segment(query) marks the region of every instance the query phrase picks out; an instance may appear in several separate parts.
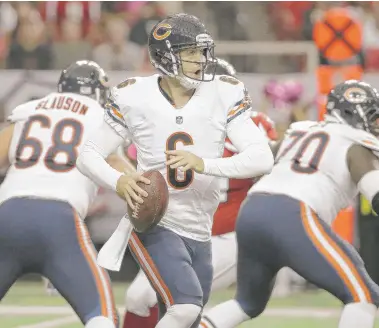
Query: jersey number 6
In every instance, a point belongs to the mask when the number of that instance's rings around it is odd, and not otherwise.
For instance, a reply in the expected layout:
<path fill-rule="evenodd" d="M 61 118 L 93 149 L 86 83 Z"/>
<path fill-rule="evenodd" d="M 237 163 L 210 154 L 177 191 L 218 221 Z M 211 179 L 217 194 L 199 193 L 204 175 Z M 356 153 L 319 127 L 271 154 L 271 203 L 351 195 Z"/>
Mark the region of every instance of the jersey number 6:
<path fill-rule="evenodd" d="M 194 175 L 194 170 L 188 170 L 183 174 L 183 178 L 179 178 L 178 173 L 178 169 L 172 169 L 167 165 L 167 179 L 171 187 L 175 189 L 183 189 L 187 187 L 192 183 Z M 176 132 L 169 136 L 166 142 L 166 150 L 176 150 L 176 144 L 179 142 L 185 145 L 193 145 L 193 141 L 191 136 L 184 132 Z"/>
<path fill-rule="evenodd" d="M 63 119 L 56 124 L 51 134 L 52 144 L 47 150 L 43 160 L 46 167 L 52 171 L 57 172 L 67 172 L 74 168 L 78 154 L 77 149 L 82 139 L 83 127 L 81 123 L 72 119 Z M 15 167 L 19 169 L 23 169 L 31 167 L 38 163 L 43 152 L 43 145 L 40 140 L 29 135 L 32 126 L 38 123 L 41 128 L 47 129 L 51 129 L 51 121 L 47 116 L 41 115 L 34 115 L 26 123 L 22 132 L 16 151 L 16 160 Z M 56 161 L 56 156 L 59 154 L 65 154 L 67 161 L 60 163 Z M 67 141 L 62 138 L 66 129 L 71 129 L 71 138 Z M 31 149 L 31 153 L 26 159 L 21 156 L 26 148 Z"/>

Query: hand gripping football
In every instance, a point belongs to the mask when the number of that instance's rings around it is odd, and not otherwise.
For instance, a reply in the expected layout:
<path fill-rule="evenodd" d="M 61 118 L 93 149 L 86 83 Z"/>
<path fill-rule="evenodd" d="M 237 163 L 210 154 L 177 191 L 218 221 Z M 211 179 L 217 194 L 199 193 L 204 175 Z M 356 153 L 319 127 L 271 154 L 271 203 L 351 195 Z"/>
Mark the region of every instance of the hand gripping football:
<path fill-rule="evenodd" d="M 144 201 L 143 204 L 135 203 L 135 207 L 134 211 L 128 204 L 127 209 L 129 218 L 137 232 L 144 232 L 158 224 L 164 215 L 167 209 L 169 198 L 167 182 L 159 171 L 147 171 L 142 175 L 151 181 L 149 185 L 139 182 L 136 183 L 149 194 L 147 197 L 142 197 Z"/>

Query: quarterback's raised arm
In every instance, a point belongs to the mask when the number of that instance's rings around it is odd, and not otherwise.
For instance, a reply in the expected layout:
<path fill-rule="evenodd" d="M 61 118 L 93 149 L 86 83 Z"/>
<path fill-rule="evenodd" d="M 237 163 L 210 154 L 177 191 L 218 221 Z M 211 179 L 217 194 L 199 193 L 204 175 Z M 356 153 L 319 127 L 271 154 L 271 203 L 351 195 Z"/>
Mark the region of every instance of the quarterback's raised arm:
<path fill-rule="evenodd" d="M 348 166 L 352 180 L 356 183 L 359 190 L 366 198 L 371 204 L 373 210 L 377 213 L 379 213 L 379 161 L 378 157 L 374 155 L 373 151 L 366 148 L 361 145 L 356 144 L 351 146 L 348 152 L 347 156 L 347 160 Z"/>
<path fill-rule="evenodd" d="M 274 159 L 267 139 L 260 130 L 253 122 L 250 115 L 250 103 L 244 100 L 243 92 L 240 93 L 241 100 L 238 102 L 229 110 L 227 122 L 227 135 L 232 143 L 237 149 L 239 153 L 231 157 L 226 158 L 208 159 L 204 159 L 204 174 L 212 175 L 231 178 L 247 178 L 259 176 L 270 173 L 274 163 Z"/>

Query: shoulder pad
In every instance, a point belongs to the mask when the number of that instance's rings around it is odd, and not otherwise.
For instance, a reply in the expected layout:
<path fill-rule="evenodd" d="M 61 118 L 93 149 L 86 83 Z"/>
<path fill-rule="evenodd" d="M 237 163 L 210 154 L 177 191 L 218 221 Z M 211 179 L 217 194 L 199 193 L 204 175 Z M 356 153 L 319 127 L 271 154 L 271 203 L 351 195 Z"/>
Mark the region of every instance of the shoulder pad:
<path fill-rule="evenodd" d="M 318 122 L 312 121 L 297 121 L 299 122 L 295 122 L 290 125 L 287 131 L 289 132 L 295 130 L 306 130 L 313 126 L 319 125 L 318 124 Z"/>
<path fill-rule="evenodd" d="M 134 78 L 131 78 L 127 79 L 118 84 L 116 87 L 118 89 L 124 88 L 131 85 L 135 84 L 137 80 Z"/>
<path fill-rule="evenodd" d="M 379 152 L 379 140 L 373 135 L 372 134 L 365 131 L 356 129 L 352 129 L 353 133 L 346 134 L 346 137 L 350 139 L 355 143 L 361 145 L 366 148 L 372 150 L 374 153 Z"/>
<path fill-rule="evenodd" d="M 147 92 L 146 89 L 149 88 L 149 82 L 151 85 L 151 77 L 131 77 L 119 83 L 111 89 L 111 93 L 112 93 L 114 98 L 121 102 L 124 100 L 128 99 L 128 102 L 133 100 L 135 98 L 142 98 L 137 96 L 141 94 L 145 94 Z"/>
<path fill-rule="evenodd" d="M 110 89 L 110 93 L 105 107 L 112 110 L 118 116 L 125 114 L 128 110 L 141 102 L 141 98 L 148 92 L 146 87 L 145 82 L 143 77 L 134 77 L 123 81 L 114 87 Z"/>
<path fill-rule="evenodd" d="M 242 82 L 235 78 L 227 75 L 220 75 L 222 76 L 218 76 L 218 79 L 223 82 L 233 85 L 237 85 Z"/>
<path fill-rule="evenodd" d="M 38 103 L 41 99 L 37 100 L 34 100 L 30 102 L 22 104 L 16 107 L 12 112 L 7 118 L 7 121 L 11 123 L 15 123 L 15 122 L 27 120 L 31 115 L 36 113 L 35 108 Z"/>

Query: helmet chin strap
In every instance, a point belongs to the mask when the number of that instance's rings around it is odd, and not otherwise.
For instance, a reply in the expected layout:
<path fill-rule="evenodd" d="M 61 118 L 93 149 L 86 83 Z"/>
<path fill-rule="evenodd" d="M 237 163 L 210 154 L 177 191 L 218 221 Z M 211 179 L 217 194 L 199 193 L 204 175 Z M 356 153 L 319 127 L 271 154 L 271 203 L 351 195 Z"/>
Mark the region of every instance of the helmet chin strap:
<path fill-rule="evenodd" d="M 199 86 L 201 81 L 199 81 L 186 77 L 181 71 L 180 66 L 180 62 L 172 50 L 171 44 L 168 39 L 167 41 L 166 39 L 166 45 L 168 49 L 170 52 L 172 65 L 172 69 L 173 73 L 168 72 L 166 70 L 166 74 L 168 73 L 168 75 L 174 77 L 178 80 L 182 87 L 183 87 L 187 90 L 190 90 L 195 89 Z"/>
<path fill-rule="evenodd" d="M 183 87 L 188 90 L 196 89 L 200 84 L 202 82 L 187 77 L 180 74 L 181 75 L 177 75 L 174 77 L 178 80 L 182 87 Z"/>

